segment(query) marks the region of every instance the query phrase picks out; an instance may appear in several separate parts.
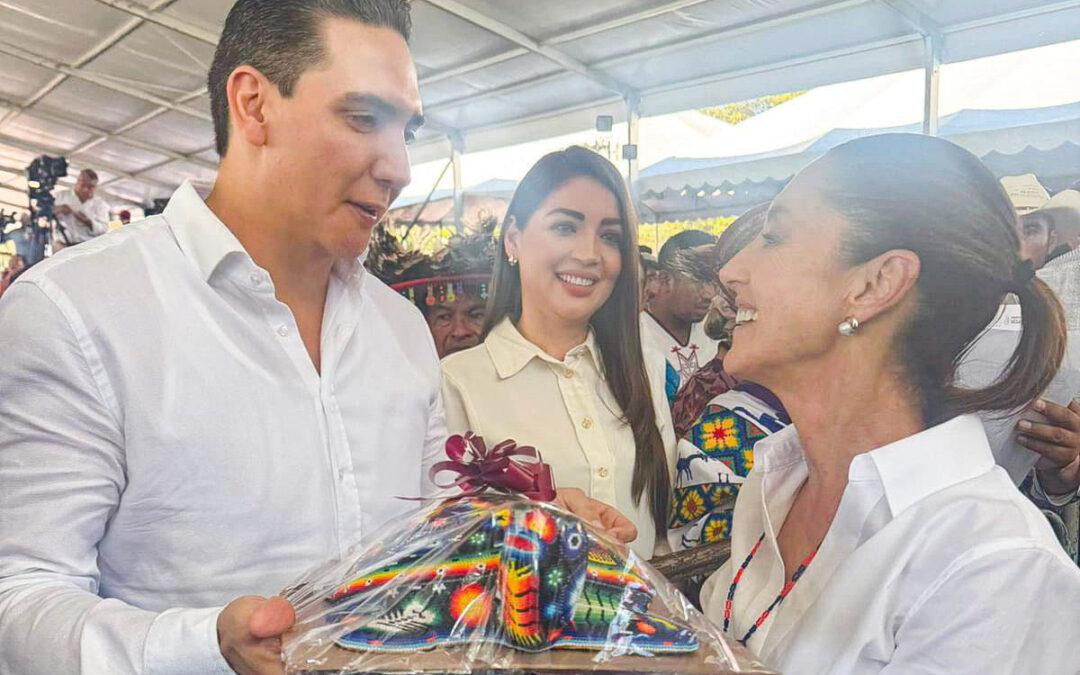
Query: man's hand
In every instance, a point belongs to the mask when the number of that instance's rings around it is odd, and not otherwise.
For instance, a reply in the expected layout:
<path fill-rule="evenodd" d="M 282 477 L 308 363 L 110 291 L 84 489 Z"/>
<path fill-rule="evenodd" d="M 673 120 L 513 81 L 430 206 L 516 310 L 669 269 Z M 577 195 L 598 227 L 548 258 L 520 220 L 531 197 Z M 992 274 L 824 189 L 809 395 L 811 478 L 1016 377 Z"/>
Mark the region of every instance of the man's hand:
<path fill-rule="evenodd" d="M 92 228 L 93 224 L 89 217 L 81 212 L 73 212 L 74 217 L 85 226 Z"/>
<path fill-rule="evenodd" d="M 281 635 L 295 623 L 295 612 L 289 603 L 281 597 L 264 598 L 257 596 L 244 596 L 228 604 L 218 617 L 217 628 L 219 647 L 227 662 L 238 675 L 284 675 L 284 668 L 281 659 Z"/>
<path fill-rule="evenodd" d="M 65 216 L 72 214 L 73 212 L 70 206 L 66 205 L 60 205 L 55 207 L 54 212 L 56 215 Z"/>
<path fill-rule="evenodd" d="M 576 516 L 620 542 L 629 543 L 635 540 L 637 536 L 636 526 L 616 509 L 608 505 L 588 497 L 580 489 L 574 488 L 557 489 L 557 496 L 553 503 Z"/>
<path fill-rule="evenodd" d="M 1032 409 L 1047 419 L 1046 423 L 1022 419 L 1017 425 L 1019 430 L 1018 443 L 1042 456 L 1035 466 L 1039 483 L 1046 494 L 1053 496 L 1075 494 L 1080 487 L 1080 405 L 1075 398 L 1066 408 L 1041 398 L 1032 403 Z"/>

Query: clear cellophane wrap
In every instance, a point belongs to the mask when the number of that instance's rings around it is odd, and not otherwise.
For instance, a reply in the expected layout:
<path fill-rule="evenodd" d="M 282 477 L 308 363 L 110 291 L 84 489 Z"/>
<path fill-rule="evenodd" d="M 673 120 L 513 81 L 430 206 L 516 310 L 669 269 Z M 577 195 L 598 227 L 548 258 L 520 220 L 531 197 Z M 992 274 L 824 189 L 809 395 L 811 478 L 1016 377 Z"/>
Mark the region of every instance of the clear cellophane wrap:
<path fill-rule="evenodd" d="M 356 673 L 637 673 L 699 675 L 767 672 L 745 648 L 731 644 L 672 585 L 629 550 L 571 514 L 549 504 L 515 496 L 483 495 L 431 503 L 404 519 L 384 527 L 371 544 L 354 549 L 344 560 L 326 563 L 303 576 L 282 593 L 297 611 L 297 625 L 283 639 L 282 651 L 287 673 L 351 674 Z"/>

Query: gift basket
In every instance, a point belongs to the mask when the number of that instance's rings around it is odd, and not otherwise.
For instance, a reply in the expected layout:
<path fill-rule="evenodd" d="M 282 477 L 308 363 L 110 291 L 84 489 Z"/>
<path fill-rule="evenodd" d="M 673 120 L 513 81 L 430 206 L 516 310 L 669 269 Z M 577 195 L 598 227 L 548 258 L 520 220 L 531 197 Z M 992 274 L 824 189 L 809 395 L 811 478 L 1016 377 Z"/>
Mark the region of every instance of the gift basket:
<path fill-rule="evenodd" d="M 501 444 L 489 454 L 480 438 L 452 439 L 458 458 L 472 456 L 476 461 L 457 462 L 463 494 L 443 500 L 426 502 L 409 518 L 384 527 L 375 543 L 357 548 L 344 560 L 330 562 L 306 574 L 283 593 L 297 611 L 297 624 L 283 639 L 282 652 L 287 673 L 349 674 L 357 673 L 661 673 L 684 674 L 765 673 L 765 669 L 744 648 L 732 645 L 667 582 L 628 549 L 571 514 L 549 503 L 529 498 L 530 490 L 506 489 L 508 470 L 512 474 L 524 450 Z M 504 479 L 490 481 L 483 475 L 499 473 Z"/>

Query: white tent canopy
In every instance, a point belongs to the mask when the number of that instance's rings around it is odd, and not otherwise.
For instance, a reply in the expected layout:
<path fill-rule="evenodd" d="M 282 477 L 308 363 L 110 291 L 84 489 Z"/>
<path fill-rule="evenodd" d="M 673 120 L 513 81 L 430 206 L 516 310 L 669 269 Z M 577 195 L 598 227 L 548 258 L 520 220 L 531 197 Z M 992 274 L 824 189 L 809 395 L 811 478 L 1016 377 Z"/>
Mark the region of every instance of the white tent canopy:
<path fill-rule="evenodd" d="M 738 125 L 727 137 L 725 151 L 708 159 L 698 152 L 669 158 L 643 169 L 639 185 L 647 217 L 681 217 L 731 208 L 734 214 L 757 202 L 771 198 L 777 188 L 801 168 L 833 146 L 852 137 L 889 130 L 915 131 L 921 126 L 923 72 L 911 71 L 821 87 Z M 1002 157 L 1041 154 L 1044 166 L 1049 153 L 1071 161 L 1080 145 L 1080 79 L 1070 74 L 1080 71 L 1080 40 L 943 66 L 939 108 L 942 122 L 941 134 L 987 160 L 993 169 L 1016 167 L 1018 163 L 1002 161 Z M 1070 183 L 1080 171 L 1080 164 L 1065 167 Z M 747 192 L 734 200 L 726 196 L 729 191 Z"/>
<path fill-rule="evenodd" d="M 590 3 L 573 0 L 415 0 L 413 48 L 430 125 L 414 148 L 415 162 L 449 156 L 451 137 L 459 150 L 477 151 L 591 128 L 596 115 L 659 114 L 922 67 L 931 53 L 946 63 L 1064 41 L 1080 35 L 1080 0 L 594 0 Z M 0 166 L 15 170 L 40 153 L 68 155 L 72 166 L 98 168 L 110 198 L 140 202 L 169 193 L 183 178 L 212 181 L 215 160 L 204 74 L 231 0 L 5 0 L 0 3 L 0 107 Z M 0 206 L 23 205 L 25 181 L 17 172 L 0 170 Z"/>

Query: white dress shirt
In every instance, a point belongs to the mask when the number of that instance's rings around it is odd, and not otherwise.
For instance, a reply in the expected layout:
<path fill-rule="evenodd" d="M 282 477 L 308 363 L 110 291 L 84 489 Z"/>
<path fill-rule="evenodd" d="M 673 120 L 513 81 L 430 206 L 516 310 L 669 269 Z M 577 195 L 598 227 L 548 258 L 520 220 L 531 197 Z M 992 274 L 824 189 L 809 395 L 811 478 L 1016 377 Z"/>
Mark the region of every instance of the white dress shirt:
<path fill-rule="evenodd" d="M 1080 624 L 1075 613 L 1080 605 L 1080 570 L 1068 560 L 1041 513 L 1019 492 L 994 460 L 978 417 L 964 416 L 856 457 L 849 468 L 849 481 L 829 532 L 803 576 L 747 643 L 772 669 L 799 675 L 1026 674 L 1075 675 L 1080 667 Z M 808 472 L 796 428 L 789 427 L 755 445 L 755 465 L 736 502 L 731 560 L 708 580 L 701 597 L 708 617 L 722 627 L 724 604 L 735 573 L 763 532 L 766 536 L 760 550 L 745 569 L 734 596 L 730 638 L 741 639 L 784 585 L 784 568 L 775 539 Z"/>
<path fill-rule="evenodd" d="M 89 227 L 76 218 L 74 214 L 66 215 L 57 215 L 57 220 L 64 226 L 67 238 L 67 244 L 72 245 L 84 242 L 106 233 L 109 225 L 109 204 L 103 199 L 97 196 L 83 203 L 71 188 L 55 193 L 55 207 L 64 206 L 70 207 L 73 212 L 85 215 L 92 222 Z M 63 237 L 57 232 L 56 240 L 62 244 L 65 243 Z"/>
<path fill-rule="evenodd" d="M 669 367 L 666 377 L 674 377 L 674 381 L 669 384 L 674 386 L 674 391 L 669 392 L 669 399 L 696 372 L 715 358 L 719 345 L 718 341 L 709 338 L 705 332 L 703 321 L 692 325 L 689 339 L 686 344 L 679 343 L 648 311 L 642 311 L 641 316 L 642 347 L 648 361 L 650 353 L 657 357 L 662 356 Z"/>
<path fill-rule="evenodd" d="M 552 470 L 557 488 L 579 488 L 589 496 L 616 508 L 633 521 L 639 533 L 631 548 L 644 559 L 652 557 L 657 541 L 647 495 L 637 504 L 630 491 L 637 450 L 633 433 L 604 378 L 602 361 L 591 331 L 585 343 L 570 350 L 561 362 L 524 338 L 508 318 L 496 326 L 481 345 L 446 357 L 442 362 L 444 378 L 443 390 L 449 433 L 471 431 L 483 437 L 490 446 L 507 439 L 537 448 Z M 662 393 L 660 374 L 649 372 L 654 406 L 670 472 L 674 470 L 675 442 L 670 415 Z"/>
<path fill-rule="evenodd" d="M 65 251 L 25 273 L 0 303 L 0 673 L 167 674 L 229 672 L 216 643 L 216 619 L 222 605 L 243 594 L 272 595 L 307 568 L 337 556 L 416 504 L 398 499 L 427 492 L 426 463 L 441 456 L 444 439 L 437 356 L 424 320 L 416 308 L 355 264 L 339 264 L 332 275 L 323 317 L 321 375 L 313 367 L 289 308 L 275 298 L 273 283 L 187 183 L 176 192 L 164 214 Z"/>

